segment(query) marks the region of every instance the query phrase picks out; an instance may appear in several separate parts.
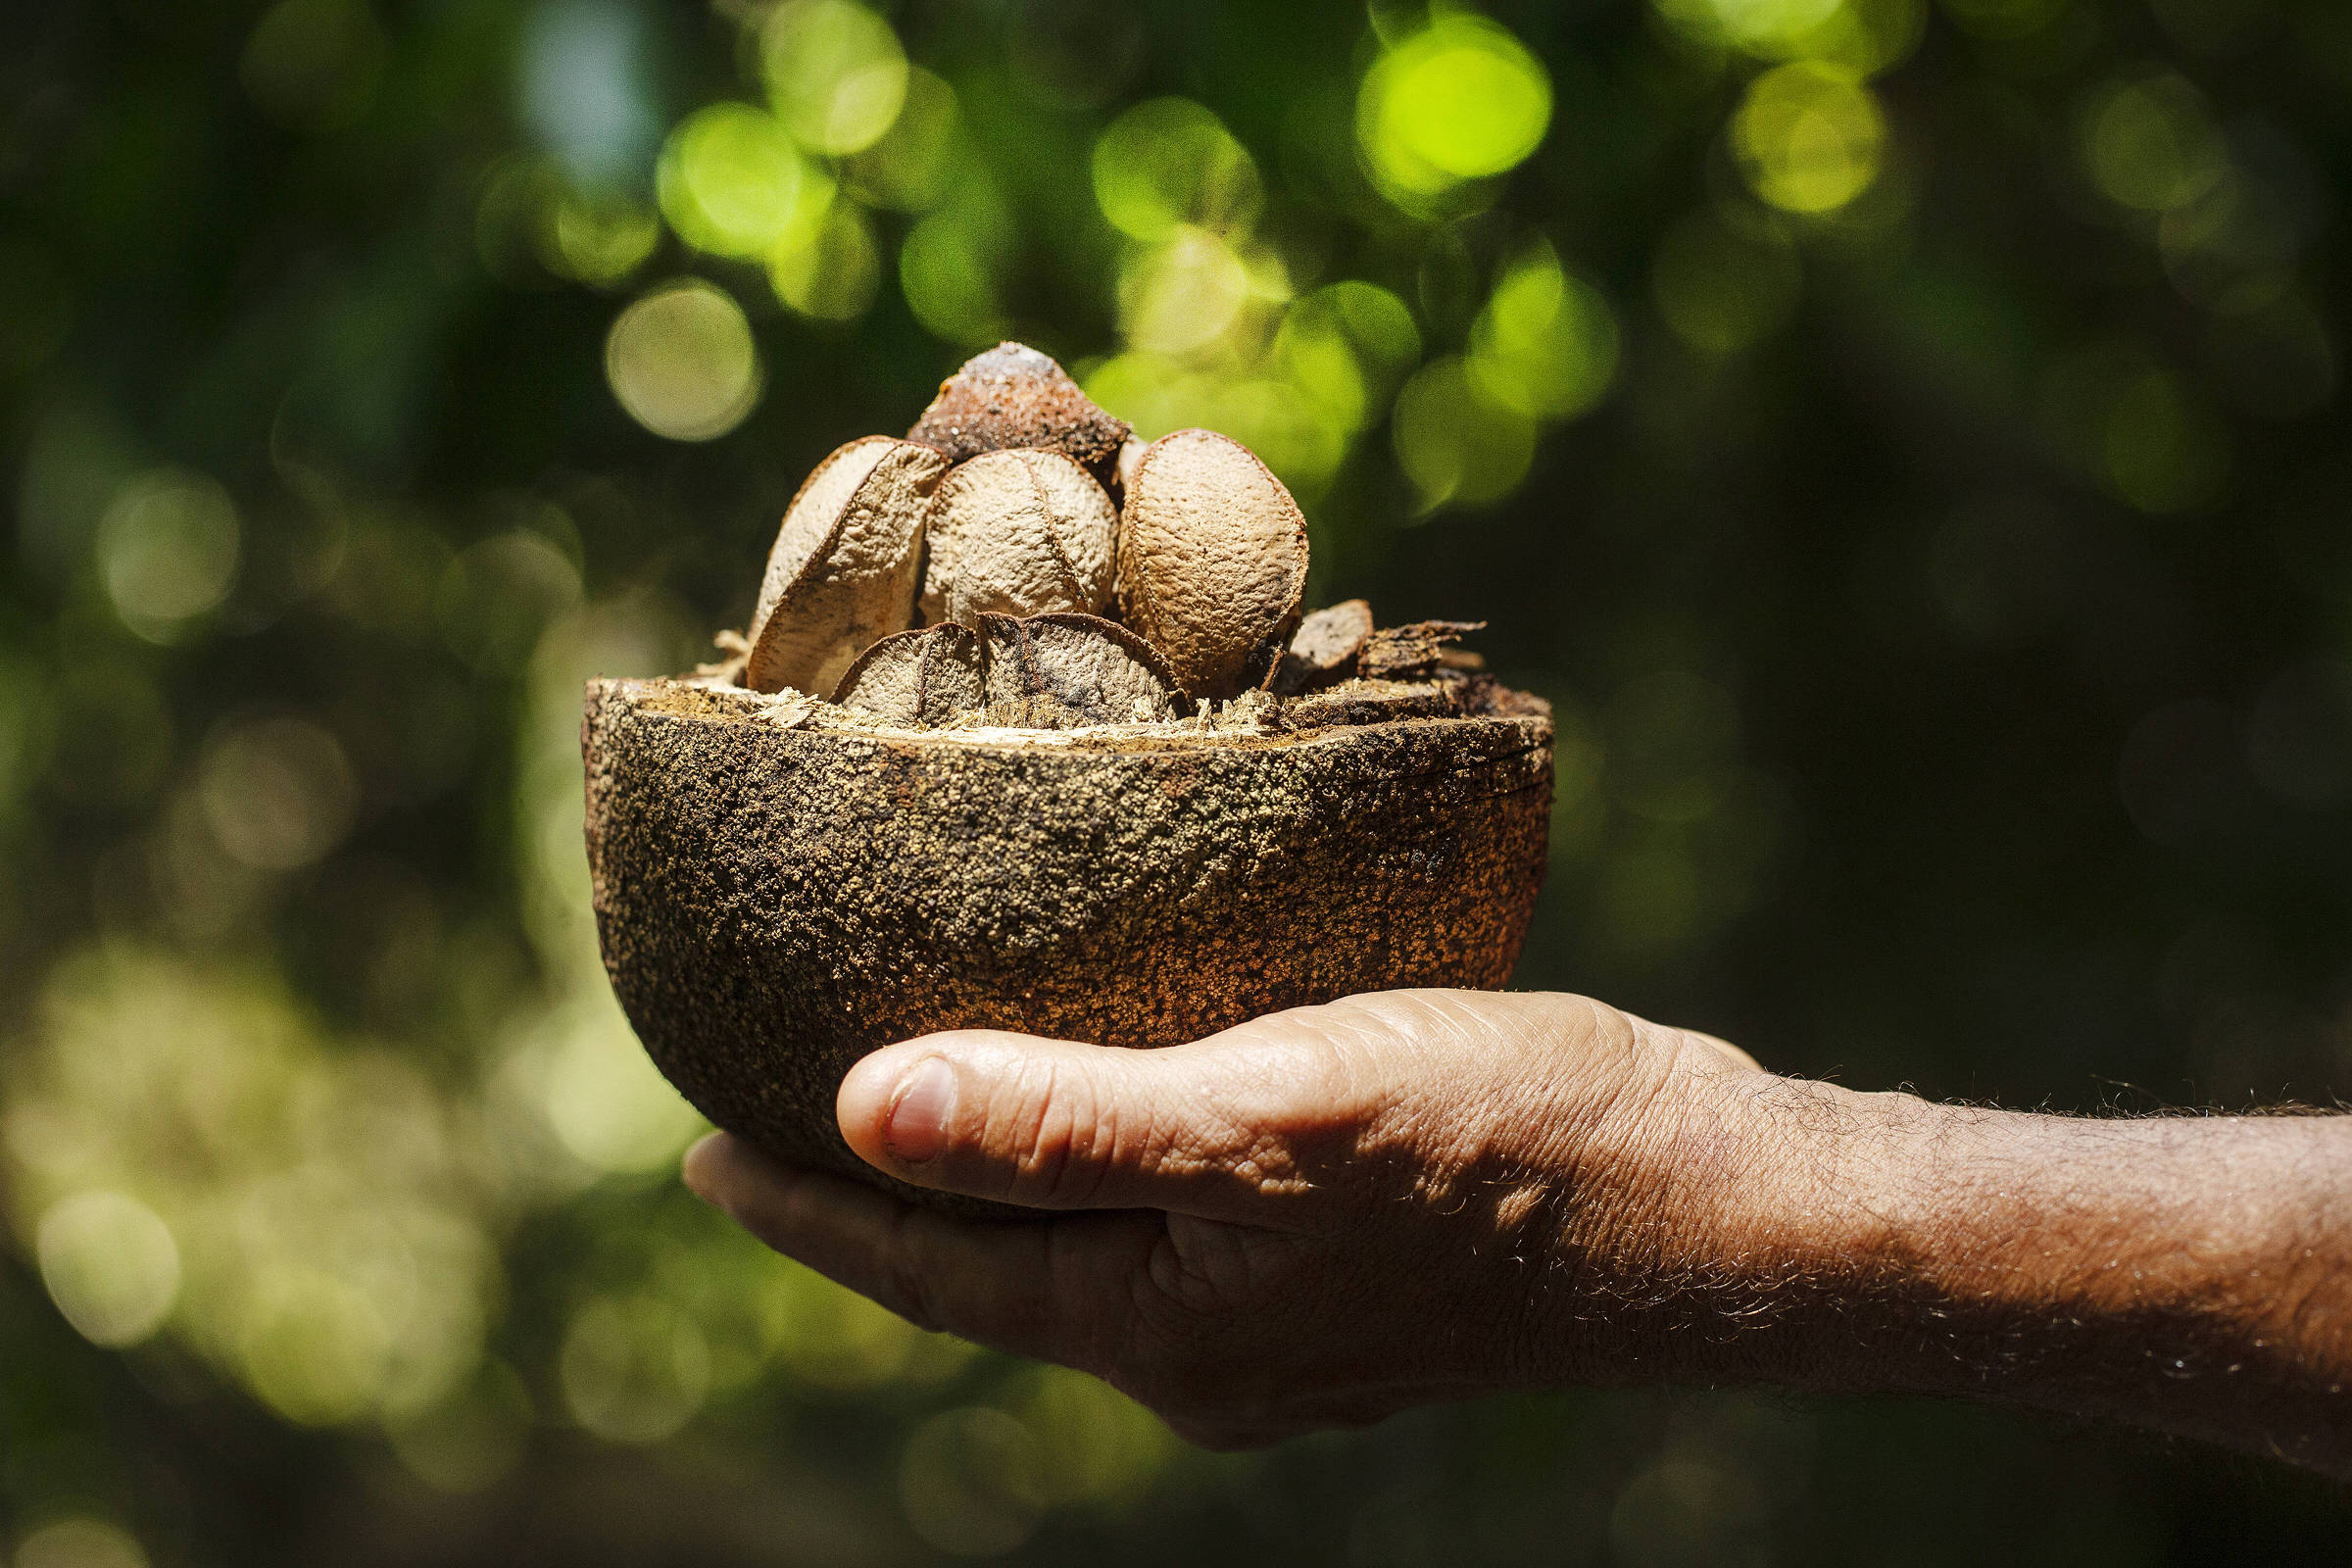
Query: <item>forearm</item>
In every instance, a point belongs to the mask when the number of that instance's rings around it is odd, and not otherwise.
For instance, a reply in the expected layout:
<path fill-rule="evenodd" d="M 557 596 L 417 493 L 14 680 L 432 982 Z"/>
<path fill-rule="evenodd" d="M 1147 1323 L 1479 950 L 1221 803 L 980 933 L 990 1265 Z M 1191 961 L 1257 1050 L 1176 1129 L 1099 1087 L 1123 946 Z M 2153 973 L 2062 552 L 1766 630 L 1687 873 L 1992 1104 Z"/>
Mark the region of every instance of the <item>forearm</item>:
<path fill-rule="evenodd" d="M 1733 1087 L 1689 1117 L 1715 1195 L 1689 1207 L 1720 1230 L 1692 1299 L 1730 1319 L 1731 1332 L 1676 1325 L 1722 1373 L 1824 1391 L 1892 1390 L 1960 1394 L 2199 1436 L 2352 1476 L 2352 1117 L 2265 1117 L 2095 1120 L 1978 1110 L 1763 1078 Z"/>

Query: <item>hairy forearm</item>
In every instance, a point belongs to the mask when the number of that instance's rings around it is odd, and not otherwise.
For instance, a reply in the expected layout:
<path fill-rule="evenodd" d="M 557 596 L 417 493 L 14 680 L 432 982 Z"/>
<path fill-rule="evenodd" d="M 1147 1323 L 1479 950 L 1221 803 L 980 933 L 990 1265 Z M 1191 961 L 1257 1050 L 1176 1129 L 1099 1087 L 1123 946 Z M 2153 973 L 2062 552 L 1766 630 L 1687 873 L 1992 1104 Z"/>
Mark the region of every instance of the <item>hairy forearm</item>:
<path fill-rule="evenodd" d="M 1893 1390 L 1960 1394 L 2205 1437 L 2340 1475 L 2352 1475 L 2352 1117 L 2082 1119 L 1981 1110 L 1761 1077 L 1736 1085 L 1686 1118 L 1706 1196 L 1683 1183 L 1684 1208 L 1715 1233 L 1681 1259 L 1695 1286 L 1674 1325 L 1697 1369 L 1825 1391 Z M 1690 1306 L 1717 1315 L 1713 1330 L 1691 1319 Z"/>

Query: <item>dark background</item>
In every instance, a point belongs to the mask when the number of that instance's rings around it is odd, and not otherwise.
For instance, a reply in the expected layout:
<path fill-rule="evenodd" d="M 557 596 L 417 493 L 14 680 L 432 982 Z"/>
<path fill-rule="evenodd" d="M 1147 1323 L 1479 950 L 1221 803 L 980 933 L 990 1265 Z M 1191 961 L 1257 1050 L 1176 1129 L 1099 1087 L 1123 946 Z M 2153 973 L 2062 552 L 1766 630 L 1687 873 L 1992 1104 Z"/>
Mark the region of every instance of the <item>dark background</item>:
<path fill-rule="evenodd" d="M 1242 1551 L 1327 1562 L 2099 1564 L 2340 1561 L 2350 1513 L 2339 1491 L 2256 1461 L 1957 1404 L 1677 1393 L 1501 1399 L 1240 1458 L 1195 1454 L 1098 1385 L 924 1339 L 746 1243 L 676 1189 L 673 1158 L 696 1125 L 641 1062 L 596 969 L 577 848 L 577 681 L 682 667 L 747 613 L 775 520 L 802 473 L 841 440 L 908 424 L 941 375 L 1002 333 L 1047 347 L 1146 433 L 1207 422 L 1257 444 L 1299 494 L 1315 528 L 1315 603 L 1364 594 L 1385 619 L 1484 616 L 1494 665 L 1559 705 L 1560 792 L 1551 878 L 1519 977 L 1725 1034 L 1783 1071 L 2069 1112 L 2332 1102 L 2352 1070 L 2352 456 L 2340 401 L 2352 16 L 2328 0 L 1702 0 L 1447 8 L 932 0 L 883 10 L 593 0 L 119 0 L 14 9 L 0 26 L 0 420 L 11 520 L 0 564 L 0 1190 L 16 1243 L 0 1270 L 0 1543 L 23 1568 L 220 1563 L 912 1562 L 946 1554 L 1191 1562 Z"/>

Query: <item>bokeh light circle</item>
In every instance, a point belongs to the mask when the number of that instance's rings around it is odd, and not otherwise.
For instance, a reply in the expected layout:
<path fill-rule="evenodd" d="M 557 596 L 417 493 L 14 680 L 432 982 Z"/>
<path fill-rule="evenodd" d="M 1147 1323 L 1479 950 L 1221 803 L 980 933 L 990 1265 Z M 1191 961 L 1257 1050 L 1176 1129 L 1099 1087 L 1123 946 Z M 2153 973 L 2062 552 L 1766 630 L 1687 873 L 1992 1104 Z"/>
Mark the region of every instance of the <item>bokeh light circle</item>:
<path fill-rule="evenodd" d="M 1479 506 L 1506 496 L 1525 477 L 1534 456 L 1537 426 L 1525 414 L 1494 402 L 1463 358 L 1451 357 L 1432 362 L 1417 372 L 1397 395 L 1392 416 L 1392 434 L 1399 466 L 1418 493 L 1424 514 L 1447 505 Z"/>
<path fill-rule="evenodd" d="M 1029 1539 L 1045 1506 L 1047 1493 L 1042 1452 L 1035 1436 L 1024 1423 L 1003 1410 L 973 1405 L 937 1414 L 912 1433 L 902 1461 L 900 1494 L 910 1525 L 929 1545 L 957 1555 L 988 1556 L 1009 1551 Z"/>
<path fill-rule="evenodd" d="M 364 1417 L 384 1393 L 392 1371 L 394 1335 L 376 1298 L 358 1281 L 291 1257 L 259 1268 L 244 1311 L 238 1347 L 247 1380 L 256 1394 L 286 1420 L 297 1425 L 321 1428 L 344 1425 Z"/>
<path fill-rule="evenodd" d="M 36 1250 L 42 1280 L 58 1308 L 78 1333 L 96 1345 L 117 1348 L 142 1343 L 160 1329 L 176 1299 L 181 1281 L 180 1254 L 171 1230 L 150 1207 L 120 1191 L 94 1190 L 69 1197 L 52 1205 L 42 1216 L 36 1231 Z"/>
<path fill-rule="evenodd" d="M 147 641 L 172 641 L 187 621 L 220 606 L 236 580 L 242 533 L 237 510 L 224 488 L 207 475 L 187 469 L 164 468 L 144 472 L 122 487 L 101 517 L 97 541 L 98 565 L 109 598 L 125 624 Z"/>
<path fill-rule="evenodd" d="M 1251 224 L 1263 204 L 1262 181 L 1254 159 L 1210 111 L 1185 98 L 1161 98 L 1139 104 L 1125 112 L 1097 138 L 1090 170 L 1097 203 L 1111 225 L 1132 239 L 1150 243 L 1166 241 L 1187 225 L 1221 232 Z"/>
<path fill-rule="evenodd" d="M 844 321 L 859 318 L 870 308 L 878 287 L 881 258 L 869 224 L 852 202 L 837 203 L 806 244 L 780 247 L 768 263 L 769 280 L 779 300 L 796 313 L 813 319 Z"/>
<path fill-rule="evenodd" d="M 235 722 L 225 726 L 209 741 L 199 771 L 198 796 L 205 818 L 220 845 L 241 863 L 259 870 L 287 871 L 315 863 L 336 847 L 351 828 L 358 806 L 358 780 L 341 747 L 332 735 L 308 720 L 283 715 Z"/>
<path fill-rule="evenodd" d="M 1830 23 L 1843 7 L 1843 0 L 1655 0 L 1660 15 L 1680 32 L 1710 47 L 1730 46 L 1760 54 L 1782 50 Z"/>
<path fill-rule="evenodd" d="M 1530 417 L 1570 418 L 1587 412 L 1604 396 L 1614 379 L 1621 347 L 1613 310 L 1596 288 L 1566 273 L 1548 241 L 1528 247 L 1505 268 L 1472 328 L 1469 370 L 1490 402 Z"/>
<path fill-rule="evenodd" d="M 135 1537 L 111 1521 L 80 1516 L 51 1522 L 25 1536 L 14 1557 L 15 1568 L 147 1568 L 151 1560 Z"/>
<path fill-rule="evenodd" d="M 909 310 L 927 330 L 949 342 L 972 346 L 986 345 L 1003 337 L 1011 327 L 1000 300 L 988 244 L 963 212 L 951 208 L 926 216 L 913 226 L 901 246 L 899 269 L 901 287 Z"/>
<path fill-rule="evenodd" d="M 763 388 L 763 368 L 745 315 L 730 295 L 701 279 L 684 279 L 659 287 L 628 306 L 615 320 L 606 340 L 606 373 L 615 397 L 632 417 L 650 431 L 674 441 L 711 441 L 737 427 L 757 404 Z"/>
<path fill-rule="evenodd" d="M 709 1344 L 695 1320 L 669 1301 L 656 1296 L 595 1297 L 574 1311 L 559 1355 L 558 1368 L 565 1404 L 585 1430 L 615 1444 L 654 1444 L 676 1434 L 701 1408 L 710 1389 L 710 1373 Z"/>
<path fill-rule="evenodd" d="M 2183 208 L 2212 192 L 2230 173 L 2230 156 L 2218 126 L 2198 90 L 2177 74 L 2162 74 L 2132 81 L 2111 83 L 2092 95 L 2081 117 L 2079 134 L 2083 162 L 2100 190 L 2118 204 L 2142 211 L 2163 212 Z"/>
<path fill-rule="evenodd" d="M 1165 243 L 1138 252 L 1123 269 L 1120 283 L 1121 321 L 1130 342 L 1147 353 L 1180 356 L 1207 347 L 1227 333 L 1250 298 L 1252 282 L 1248 265 L 1222 237 L 1206 229 L 1187 226 L 1176 230 Z"/>
<path fill-rule="evenodd" d="M 663 216 L 683 240 L 705 253 L 743 260 L 761 260 L 793 230 L 806 227 L 821 217 L 834 196 L 831 180 L 808 165 L 785 128 L 775 118 L 747 104 L 721 103 L 699 111 L 673 130 L 664 146 L 658 170 L 658 196 Z"/>
<path fill-rule="evenodd" d="M 1552 88 L 1545 67 L 1504 28 L 1480 17 L 1445 16 L 1385 53 L 1365 75 L 1357 97 L 1356 127 L 1360 146 L 1376 179 L 1385 189 L 1410 197 L 1434 197 L 1464 181 L 1499 175 L 1534 153 L 1550 124 Z"/>
<path fill-rule="evenodd" d="M 1825 215 L 1846 205 L 1872 185 L 1882 172 L 1886 128 L 1875 97 L 1851 70 L 1817 61 L 1798 61 L 1764 74 L 1752 81 L 1732 124 L 1732 142 L 1751 186 L 1764 201 L 1787 212 Z"/>
<path fill-rule="evenodd" d="M 1277 333 L 1270 357 L 1290 383 L 1312 405 L 1349 433 L 1363 427 L 1379 415 L 1406 372 L 1419 361 L 1422 344 L 1412 313 L 1394 292 L 1363 280 L 1344 280 L 1323 287 L 1292 303 Z"/>
<path fill-rule="evenodd" d="M 842 157 L 861 152 L 882 138 L 896 121 L 906 98 L 909 68 L 899 39 L 887 20 L 849 0 L 789 0 L 770 15 L 761 32 L 762 62 L 769 91 L 780 117 L 803 146 L 821 156 Z"/>

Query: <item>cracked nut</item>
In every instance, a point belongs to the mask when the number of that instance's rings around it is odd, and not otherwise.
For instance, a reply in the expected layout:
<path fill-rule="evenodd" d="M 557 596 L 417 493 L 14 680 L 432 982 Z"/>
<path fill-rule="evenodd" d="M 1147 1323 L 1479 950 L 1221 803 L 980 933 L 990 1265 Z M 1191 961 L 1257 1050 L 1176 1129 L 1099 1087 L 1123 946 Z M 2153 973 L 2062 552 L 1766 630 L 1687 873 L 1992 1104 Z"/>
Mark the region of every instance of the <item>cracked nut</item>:
<path fill-rule="evenodd" d="M 925 629 L 905 631 L 876 641 L 846 672 L 832 699 L 838 705 L 860 709 L 888 722 L 910 728 L 940 728 L 986 706 L 980 638 L 970 627 L 949 623 Z"/>
<path fill-rule="evenodd" d="M 811 474 L 788 508 L 770 556 L 752 624 L 746 685 L 769 693 L 790 687 L 815 696 L 830 692 L 857 658 L 876 640 L 911 625 L 921 565 L 921 539 L 926 514 L 949 464 L 938 452 L 917 444 L 875 435 L 836 449 Z"/>
<path fill-rule="evenodd" d="M 1355 673 L 1360 660 L 1376 628 L 1368 602 L 1356 598 L 1307 614 L 1268 681 L 1268 689 L 1279 696 L 1296 695 L 1346 679 Z"/>
<path fill-rule="evenodd" d="M 1180 716 L 1181 703 L 1171 671 L 1152 648 L 1127 628 L 1090 614 L 1062 613 L 1024 618 L 991 614 L 981 616 L 989 723 L 1013 727 L 1055 728 L 1166 720 Z"/>
<path fill-rule="evenodd" d="M 1168 720 L 1182 715 L 1184 706 L 1163 662 L 1141 638 L 1113 622 L 1076 612 L 1025 617 L 984 613 L 977 630 L 955 621 L 879 640 L 847 671 L 832 701 L 904 728 L 928 729 L 974 723 L 1009 728 L 1052 729 Z"/>

